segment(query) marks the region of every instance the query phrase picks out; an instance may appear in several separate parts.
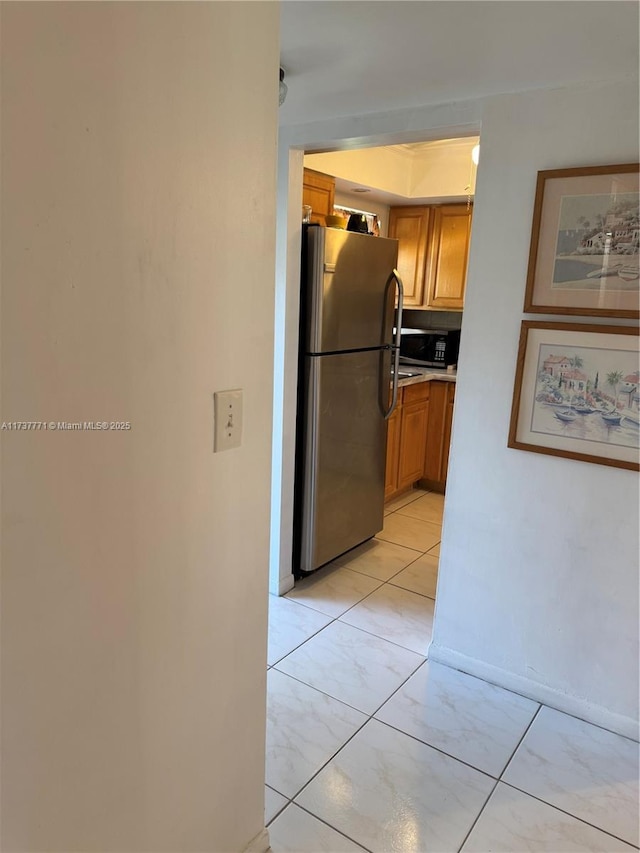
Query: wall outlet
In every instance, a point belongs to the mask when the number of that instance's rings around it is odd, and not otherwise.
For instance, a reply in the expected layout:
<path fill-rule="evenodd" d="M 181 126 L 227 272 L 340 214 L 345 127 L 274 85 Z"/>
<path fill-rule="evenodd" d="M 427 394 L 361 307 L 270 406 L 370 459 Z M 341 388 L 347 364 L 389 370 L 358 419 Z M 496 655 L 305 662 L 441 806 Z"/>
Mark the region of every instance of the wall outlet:
<path fill-rule="evenodd" d="M 243 404 L 243 393 L 241 389 L 214 392 L 214 452 L 220 452 L 241 446 L 242 434 Z"/>

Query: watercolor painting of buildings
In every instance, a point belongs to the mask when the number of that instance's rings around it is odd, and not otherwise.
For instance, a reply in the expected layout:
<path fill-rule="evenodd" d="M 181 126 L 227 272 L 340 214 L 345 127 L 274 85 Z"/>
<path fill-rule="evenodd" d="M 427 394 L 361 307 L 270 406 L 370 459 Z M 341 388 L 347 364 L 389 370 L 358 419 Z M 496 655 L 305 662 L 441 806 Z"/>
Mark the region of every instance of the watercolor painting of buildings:
<path fill-rule="evenodd" d="M 607 278 L 607 290 L 638 290 L 640 286 L 639 256 L 640 248 L 640 197 L 638 193 L 625 193 L 618 195 L 609 194 L 566 196 L 561 197 L 555 260 L 551 287 L 555 289 L 573 289 L 596 290 L 600 288 L 600 279 Z"/>
<path fill-rule="evenodd" d="M 526 320 L 521 325 L 508 444 L 512 448 L 640 471 L 640 339 L 637 327 L 566 323 L 541 322 Z"/>

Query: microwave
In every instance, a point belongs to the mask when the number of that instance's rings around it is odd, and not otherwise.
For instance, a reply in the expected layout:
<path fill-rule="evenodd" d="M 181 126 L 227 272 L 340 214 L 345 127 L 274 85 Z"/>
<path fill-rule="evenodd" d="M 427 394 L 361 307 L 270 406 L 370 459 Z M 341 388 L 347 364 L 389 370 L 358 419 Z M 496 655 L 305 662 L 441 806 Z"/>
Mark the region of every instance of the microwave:
<path fill-rule="evenodd" d="M 457 364 L 460 339 L 460 330 L 426 330 L 406 328 L 401 328 L 400 359 L 403 363 L 431 367 L 446 367 Z"/>

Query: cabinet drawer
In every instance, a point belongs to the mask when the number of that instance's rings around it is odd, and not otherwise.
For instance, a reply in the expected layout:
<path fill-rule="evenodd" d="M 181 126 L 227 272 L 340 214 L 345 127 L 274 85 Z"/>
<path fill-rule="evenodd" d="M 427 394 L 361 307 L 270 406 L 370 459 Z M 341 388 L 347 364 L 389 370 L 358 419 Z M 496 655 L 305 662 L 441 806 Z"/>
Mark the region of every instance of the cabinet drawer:
<path fill-rule="evenodd" d="M 430 384 L 429 380 L 424 382 L 418 383 L 412 385 L 408 385 L 403 388 L 403 403 L 408 404 L 428 400 L 430 393 Z"/>

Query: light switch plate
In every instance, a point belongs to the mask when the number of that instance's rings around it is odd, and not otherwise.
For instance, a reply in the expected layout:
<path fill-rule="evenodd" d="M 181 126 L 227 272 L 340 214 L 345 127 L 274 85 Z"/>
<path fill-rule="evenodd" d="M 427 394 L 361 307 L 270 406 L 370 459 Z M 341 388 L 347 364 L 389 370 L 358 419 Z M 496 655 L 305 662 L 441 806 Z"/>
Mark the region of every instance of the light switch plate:
<path fill-rule="evenodd" d="M 220 452 L 241 446 L 242 434 L 243 408 L 243 393 L 241 389 L 221 391 L 214 393 L 214 452 Z"/>

